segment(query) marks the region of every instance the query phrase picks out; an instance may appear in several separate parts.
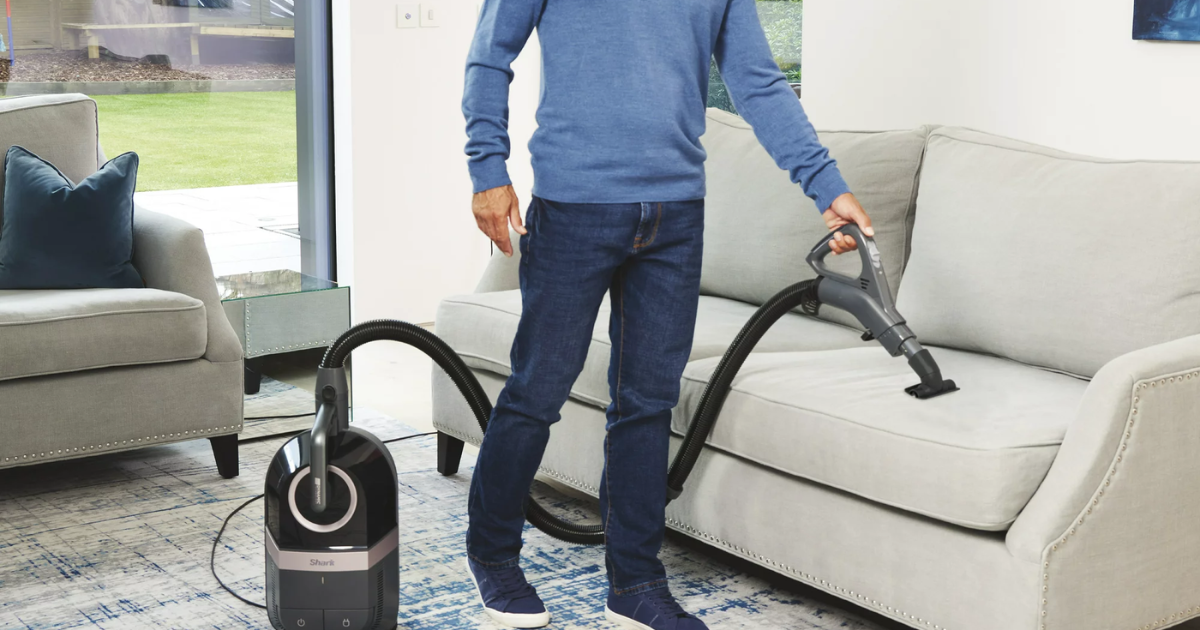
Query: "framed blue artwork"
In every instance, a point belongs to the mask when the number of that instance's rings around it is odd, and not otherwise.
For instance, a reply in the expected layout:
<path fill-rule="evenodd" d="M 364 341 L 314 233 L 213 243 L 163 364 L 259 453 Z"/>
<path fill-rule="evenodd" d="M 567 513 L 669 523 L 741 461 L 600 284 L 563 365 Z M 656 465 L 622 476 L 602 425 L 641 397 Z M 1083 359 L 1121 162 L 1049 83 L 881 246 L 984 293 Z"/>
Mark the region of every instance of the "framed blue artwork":
<path fill-rule="evenodd" d="M 1134 16 L 1133 39 L 1148 40 L 1191 41 L 1200 42 L 1200 0 L 1134 0 Z"/>

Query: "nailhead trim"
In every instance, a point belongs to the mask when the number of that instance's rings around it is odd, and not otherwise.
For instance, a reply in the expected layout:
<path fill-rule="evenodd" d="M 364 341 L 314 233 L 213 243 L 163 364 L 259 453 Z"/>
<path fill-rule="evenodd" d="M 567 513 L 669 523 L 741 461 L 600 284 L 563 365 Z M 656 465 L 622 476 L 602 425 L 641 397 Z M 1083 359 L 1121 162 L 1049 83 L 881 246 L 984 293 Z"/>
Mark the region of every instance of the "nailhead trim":
<path fill-rule="evenodd" d="M 252 353 L 247 352 L 247 358 L 254 358 L 287 351 L 330 346 L 337 339 L 329 339 L 306 343 L 289 345 L 257 350 Z M 248 349 L 251 345 L 252 330 L 251 323 L 251 307 L 252 301 L 247 301 L 245 305 L 245 336 L 246 340 L 245 344 Z"/>
<path fill-rule="evenodd" d="M 542 474 L 567 484 L 578 489 L 598 494 L 598 488 L 590 485 L 582 481 L 542 466 L 537 470 Z M 439 431 L 463 441 L 478 445 L 477 440 L 468 437 L 454 429 L 443 428 L 435 425 L 435 428 Z"/>
<path fill-rule="evenodd" d="M 538 468 L 538 472 L 576 488 L 596 494 L 598 494 L 599 489 L 580 480 L 542 466 Z M 435 425 L 435 428 L 439 431 L 463 441 L 478 445 L 478 441 L 472 438 L 468 437 L 456 430 Z"/>
<path fill-rule="evenodd" d="M 249 359 L 287 351 L 314 348 L 331 346 L 335 339 L 329 340 L 322 340 L 309 343 L 281 346 L 258 350 L 252 353 L 248 354 Z M 249 338 L 246 343 L 249 345 Z"/>
<path fill-rule="evenodd" d="M 1050 550 L 1046 552 L 1047 559 L 1061 546 L 1065 545 L 1097 507 L 1117 472 L 1132 435 L 1136 422 L 1140 397 L 1137 393 L 1144 390 L 1200 377 L 1200 369 L 1190 372 L 1156 379 L 1139 381 L 1134 388 L 1131 407 L 1127 419 L 1126 427 L 1116 455 L 1101 485 L 1094 495 L 1090 504 L 1083 513 L 1079 515 L 1068 531 L 1052 544 Z M 1200 612 L 1200 604 L 1186 610 L 1141 626 L 1137 630 L 1153 630 L 1162 626 L 1192 617 Z M 1047 599 L 1043 599 L 1040 615 L 1043 619 L 1039 630 L 1047 630 L 1044 620 L 1047 615 Z M 1049 576 L 1047 571 L 1043 576 L 1043 592 L 1048 592 L 1048 584 Z M 1048 560 L 1044 562 L 1044 568 L 1048 570 L 1050 564 Z"/>
<path fill-rule="evenodd" d="M 480 441 L 476 439 L 467 436 L 454 429 L 443 428 L 435 425 L 435 429 L 440 432 L 444 433 L 462 441 L 469 443 L 477 447 L 480 445 Z"/>
<path fill-rule="evenodd" d="M 539 467 L 539 472 L 579 489 L 598 494 L 599 489 L 584 482 L 543 467 Z"/>
<path fill-rule="evenodd" d="M 668 524 L 694 537 L 720 546 L 772 568 L 779 572 L 787 573 L 813 585 L 822 587 L 828 591 L 836 593 L 847 599 L 857 600 L 865 605 L 888 613 L 892 616 L 904 619 L 911 624 L 915 623 L 934 630 L 947 630 L 946 628 L 896 608 L 886 605 L 879 601 L 860 593 L 840 587 L 827 581 L 780 563 L 747 549 L 728 542 L 720 538 L 697 529 L 674 518 L 667 518 Z"/>
<path fill-rule="evenodd" d="M 235 425 L 183 431 L 176 433 L 169 433 L 100 444 L 67 448 L 38 453 L 32 453 L 18 456 L 4 457 L 2 462 L 15 462 L 20 460 L 45 458 L 65 454 L 79 453 L 106 449 L 145 442 L 149 445 L 151 443 L 168 443 L 180 440 L 166 438 L 182 438 L 186 436 L 196 436 L 229 431 L 241 432 L 242 428 L 242 423 Z"/>

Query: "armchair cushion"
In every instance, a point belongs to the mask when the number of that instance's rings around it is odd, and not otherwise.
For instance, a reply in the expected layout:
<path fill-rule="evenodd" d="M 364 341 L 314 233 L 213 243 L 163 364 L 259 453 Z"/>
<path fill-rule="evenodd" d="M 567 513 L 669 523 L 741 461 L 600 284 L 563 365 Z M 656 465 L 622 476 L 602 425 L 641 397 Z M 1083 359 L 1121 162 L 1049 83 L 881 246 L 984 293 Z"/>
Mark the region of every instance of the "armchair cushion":
<path fill-rule="evenodd" d="M 206 308 L 200 300 L 178 293 L 152 289 L 82 289 L 78 290 L 0 290 L 0 380 L 77 371 L 96 368 L 187 360 L 202 357 L 207 344 Z"/>

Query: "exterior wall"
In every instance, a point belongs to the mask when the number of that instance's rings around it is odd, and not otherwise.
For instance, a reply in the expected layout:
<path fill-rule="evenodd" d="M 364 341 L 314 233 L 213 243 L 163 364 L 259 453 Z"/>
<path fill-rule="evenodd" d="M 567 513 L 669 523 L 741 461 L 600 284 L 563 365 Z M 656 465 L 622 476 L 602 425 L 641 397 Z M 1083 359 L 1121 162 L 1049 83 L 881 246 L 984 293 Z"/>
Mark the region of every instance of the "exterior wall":
<path fill-rule="evenodd" d="M 13 35 L 16 50 L 47 49 L 53 48 L 55 44 L 55 11 L 57 2 L 53 0 L 16 0 L 11 3 L 13 18 Z"/>

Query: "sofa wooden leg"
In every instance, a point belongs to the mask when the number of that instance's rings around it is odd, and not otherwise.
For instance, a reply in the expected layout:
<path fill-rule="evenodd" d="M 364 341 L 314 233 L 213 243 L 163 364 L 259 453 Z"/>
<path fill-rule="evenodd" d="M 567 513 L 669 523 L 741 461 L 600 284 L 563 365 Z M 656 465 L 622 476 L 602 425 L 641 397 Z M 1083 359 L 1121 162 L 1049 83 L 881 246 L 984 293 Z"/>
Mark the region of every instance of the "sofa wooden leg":
<path fill-rule="evenodd" d="M 238 434 L 227 435 L 209 438 L 219 474 L 225 479 L 229 479 L 239 475 Z"/>
<path fill-rule="evenodd" d="M 465 442 L 440 431 L 437 434 L 437 471 L 444 476 L 454 475 L 458 471 Z"/>

